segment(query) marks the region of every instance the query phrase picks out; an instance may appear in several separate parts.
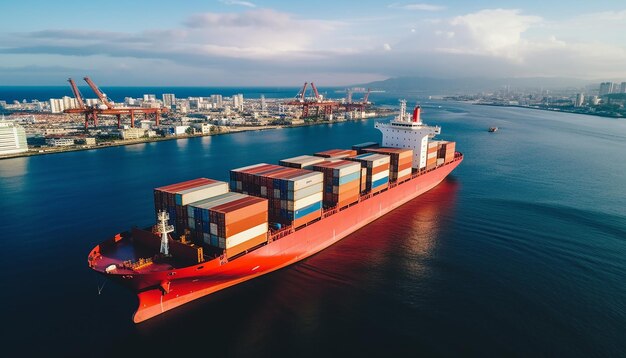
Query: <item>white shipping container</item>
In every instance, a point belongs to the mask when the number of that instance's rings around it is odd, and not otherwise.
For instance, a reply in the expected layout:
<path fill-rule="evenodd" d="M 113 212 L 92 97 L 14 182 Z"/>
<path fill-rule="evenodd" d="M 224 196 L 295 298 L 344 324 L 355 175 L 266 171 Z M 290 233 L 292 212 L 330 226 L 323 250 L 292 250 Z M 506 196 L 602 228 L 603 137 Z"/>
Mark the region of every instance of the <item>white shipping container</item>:
<path fill-rule="evenodd" d="M 372 175 L 372 177 L 371 181 L 374 182 L 385 177 L 387 177 L 389 176 L 389 172 L 390 171 L 386 170 L 385 171 Z"/>
<path fill-rule="evenodd" d="M 319 172 L 311 172 L 291 179 L 287 179 L 288 181 L 288 190 L 295 191 L 308 186 L 319 183 L 323 183 L 323 174 Z"/>
<path fill-rule="evenodd" d="M 323 193 L 319 192 L 319 193 L 311 195 L 307 197 L 294 201 L 287 201 L 288 207 L 287 205 L 287 209 L 292 211 L 297 210 L 298 210 L 314 203 L 322 201 L 323 197 Z"/>
<path fill-rule="evenodd" d="M 286 163 L 298 165 L 301 168 L 309 167 L 322 162 L 324 161 L 324 158 L 317 157 L 308 155 L 304 155 L 296 157 L 281 160 L 279 163 L 281 165 L 286 165 Z"/>
<path fill-rule="evenodd" d="M 323 190 L 323 183 L 318 183 L 312 185 L 293 192 L 288 192 L 288 196 L 287 194 L 289 200 L 298 200 L 307 197 L 316 193 L 321 193 Z"/>
<path fill-rule="evenodd" d="M 249 240 L 259 236 L 263 234 L 267 234 L 268 230 L 268 223 L 266 222 L 249 229 L 237 234 L 225 239 L 225 248 L 230 248 L 238 245 Z M 222 238 L 219 239 L 222 240 Z"/>
<path fill-rule="evenodd" d="M 203 186 L 189 189 L 182 191 L 176 194 L 176 204 L 181 205 L 187 205 L 190 203 L 209 198 L 217 196 L 228 192 L 228 183 L 222 181 L 214 183 L 208 184 Z"/>
<path fill-rule="evenodd" d="M 398 173 L 398 178 L 402 178 L 402 177 L 410 175 L 412 172 L 412 168 L 408 168 L 403 170 L 399 172 Z"/>
<path fill-rule="evenodd" d="M 333 169 L 333 175 L 336 177 L 341 177 L 357 172 L 361 170 L 361 164 L 357 162 L 353 162 L 348 164 L 342 165 L 341 167 Z"/>

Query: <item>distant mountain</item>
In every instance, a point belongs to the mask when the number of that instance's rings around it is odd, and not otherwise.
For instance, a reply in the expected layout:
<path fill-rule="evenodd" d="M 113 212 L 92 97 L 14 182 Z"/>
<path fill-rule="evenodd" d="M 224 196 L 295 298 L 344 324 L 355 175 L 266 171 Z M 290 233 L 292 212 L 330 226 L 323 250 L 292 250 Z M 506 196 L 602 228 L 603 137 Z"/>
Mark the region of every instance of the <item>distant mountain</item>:
<path fill-rule="evenodd" d="M 491 91 L 501 89 L 508 85 L 511 89 L 536 89 L 540 88 L 547 89 L 580 88 L 595 82 L 586 80 L 567 78 L 537 77 L 529 78 L 502 78 L 498 79 L 486 78 L 469 78 L 447 79 L 424 77 L 397 77 L 387 79 L 382 81 L 378 81 L 357 85 L 360 87 L 365 87 L 390 91 L 397 91 L 434 94 L 457 94 L 474 93 L 484 91 Z"/>

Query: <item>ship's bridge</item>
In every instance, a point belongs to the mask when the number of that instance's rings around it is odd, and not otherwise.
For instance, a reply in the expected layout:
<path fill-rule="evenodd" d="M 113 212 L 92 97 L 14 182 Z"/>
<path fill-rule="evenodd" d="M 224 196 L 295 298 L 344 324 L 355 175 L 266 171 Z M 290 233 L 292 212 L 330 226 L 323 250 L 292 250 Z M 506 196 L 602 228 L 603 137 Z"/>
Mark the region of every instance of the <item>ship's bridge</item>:
<path fill-rule="evenodd" d="M 392 121 L 388 123 L 376 123 L 374 127 L 381 131 L 383 136 L 382 145 L 386 147 L 405 148 L 410 148 L 414 151 L 413 158 L 413 168 L 421 169 L 426 167 L 427 152 L 428 146 L 428 139 L 433 137 L 441 133 L 441 128 L 438 126 L 429 126 L 421 122 L 420 115 L 421 110 L 420 106 L 416 106 L 411 117 L 407 116 L 406 109 L 406 100 L 401 101 L 401 108 L 400 115 Z"/>

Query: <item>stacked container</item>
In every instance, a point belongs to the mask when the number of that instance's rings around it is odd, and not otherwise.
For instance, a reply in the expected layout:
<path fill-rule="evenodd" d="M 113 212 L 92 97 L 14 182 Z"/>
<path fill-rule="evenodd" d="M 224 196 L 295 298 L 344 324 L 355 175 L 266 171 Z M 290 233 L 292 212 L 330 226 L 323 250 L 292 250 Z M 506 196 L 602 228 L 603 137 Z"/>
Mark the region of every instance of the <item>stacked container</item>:
<path fill-rule="evenodd" d="M 455 142 L 443 142 L 440 149 L 438 154 L 438 158 L 443 158 L 445 163 L 448 163 L 454 160 L 455 150 Z"/>
<path fill-rule="evenodd" d="M 271 222 L 289 225 L 300 226 L 321 216 L 323 181 L 322 173 L 306 170 L 267 164 L 260 164 L 238 169 L 231 170 L 231 189 L 269 199 L 269 218 Z"/>
<path fill-rule="evenodd" d="M 316 153 L 314 155 L 319 157 L 330 158 L 339 159 L 357 155 L 357 151 L 355 150 L 333 149 L 329 150 L 328 150 Z"/>
<path fill-rule="evenodd" d="M 232 257 L 267 241 L 268 223 L 268 200 L 252 196 L 236 193 L 229 193 L 191 204 L 188 207 L 189 220 L 193 220 L 193 235 L 194 241 L 200 240 L 205 244 L 225 251 L 227 257 Z"/>
<path fill-rule="evenodd" d="M 388 187 L 389 179 L 390 157 L 387 155 L 375 153 L 366 153 L 348 159 L 353 161 L 357 161 L 361 163 L 362 168 L 366 169 L 365 191 L 369 191 L 373 193 L 377 192 Z"/>
<path fill-rule="evenodd" d="M 342 207 L 358 201 L 360 195 L 361 181 L 361 163 L 345 160 L 335 160 L 317 164 L 312 168 L 324 174 L 324 186 L 323 201 L 325 207 Z"/>
<path fill-rule="evenodd" d="M 318 156 L 301 155 L 301 156 L 280 160 L 279 163 L 282 166 L 301 169 L 312 169 L 313 165 L 324 162 L 324 159 Z"/>
<path fill-rule="evenodd" d="M 363 152 L 384 154 L 390 156 L 390 173 L 389 177 L 391 182 L 402 181 L 411 177 L 412 169 L 412 164 L 413 150 L 405 148 L 366 148 Z"/>
<path fill-rule="evenodd" d="M 357 154 L 362 154 L 366 152 L 364 150 L 368 148 L 377 148 L 379 145 L 379 143 L 375 142 L 367 142 L 358 144 L 352 146 L 352 150 L 358 151 L 357 152 Z"/>
<path fill-rule="evenodd" d="M 426 165 L 426 169 L 429 170 L 434 168 L 438 165 L 437 161 L 442 142 L 443 141 L 429 141 L 428 144 L 427 158 Z"/>
<path fill-rule="evenodd" d="M 163 210 L 169 213 L 170 221 L 174 226 L 176 234 L 183 234 L 188 222 L 187 209 L 187 205 L 193 202 L 213 197 L 228 192 L 228 184 L 224 182 L 205 178 L 200 178 L 192 180 L 153 189 L 154 191 L 155 213 Z"/>

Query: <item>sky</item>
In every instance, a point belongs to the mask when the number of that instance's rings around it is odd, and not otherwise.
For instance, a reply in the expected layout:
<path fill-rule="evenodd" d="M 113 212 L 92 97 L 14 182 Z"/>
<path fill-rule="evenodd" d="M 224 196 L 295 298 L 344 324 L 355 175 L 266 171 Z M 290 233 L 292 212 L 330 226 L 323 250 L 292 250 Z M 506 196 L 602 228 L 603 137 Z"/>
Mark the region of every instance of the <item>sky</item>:
<path fill-rule="evenodd" d="M 3 3 L 0 25 L 0 85 L 64 85 L 67 77 L 91 76 L 99 85 L 162 86 L 292 86 L 312 81 L 321 86 L 347 85 L 403 76 L 417 76 L 441 78 L 476 77 L 558 77 L 619 81 L 626 80 L 626 0 L 567 1 L 547 0 L 506 1 L 459 0 L 416 2 L 375 1 L 371 0 L 351 1 L 200 0 L 166 1 L 34 1 L 22 0 Z"/>

